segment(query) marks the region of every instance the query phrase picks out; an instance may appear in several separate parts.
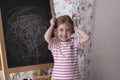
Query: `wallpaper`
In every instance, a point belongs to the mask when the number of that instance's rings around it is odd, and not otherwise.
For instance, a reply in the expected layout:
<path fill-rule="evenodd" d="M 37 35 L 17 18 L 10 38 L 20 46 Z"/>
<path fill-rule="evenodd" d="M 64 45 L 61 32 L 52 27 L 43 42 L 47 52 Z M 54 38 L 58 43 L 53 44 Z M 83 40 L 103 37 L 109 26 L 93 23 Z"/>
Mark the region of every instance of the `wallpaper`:
<path fill-rule="evenodd" d="M 58 16 L 66 14 L 71 16 L 71 18 L 73 14 L 75 14 L 79 17 L 77 17 L 77 21 L 78 27 L 82 28 L 83 29 L 91 36 L 92 36 L 92 20 L 93 16 L 92 14 L 93 4 L 93 0 L 54 0 L 54 4 L 56 16 L 58 17 Z M 92 43 L 91 45 L 91 38 L 89 41 L 81 46 L 81 50 L 80 50 L 78 58 L 79 60 L 79 68 L 82 76 L 80 80 L 88 80 L 88 76 L 90 73 L 89 67 L 90 61 L 91 47 Z M 26 79 L 28 78 L 33 80 L 35 76 L 39 74 L 39 70 L 35 71 L 31 71 L 23 72 L 15 73 L 11 73 L 9 78 L 11 79 L 9 80 L 21 80 Z M 48 75 L 50 73 L 50 69 L 44 69 L 42 70 L 43 74 L 41 75 Z M 0 80 L 4 80 L 2 78 L 2 73 L 0 70 Z M 78 36 L 80 35 L 76 33 L 72 36 Z"/>

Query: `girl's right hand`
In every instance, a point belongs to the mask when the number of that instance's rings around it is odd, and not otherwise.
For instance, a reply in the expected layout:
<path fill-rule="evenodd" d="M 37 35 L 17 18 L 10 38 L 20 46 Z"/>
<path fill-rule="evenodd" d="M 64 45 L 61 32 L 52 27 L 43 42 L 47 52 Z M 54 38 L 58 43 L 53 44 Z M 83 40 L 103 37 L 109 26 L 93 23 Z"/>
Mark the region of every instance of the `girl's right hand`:
<path fill-rule="evenodd" d="M 51 21 L 50 19 L 50 23 L 53 27 L 55 25 L 56 17 L 54 17 L 56 16 L 52 17 Z"/>

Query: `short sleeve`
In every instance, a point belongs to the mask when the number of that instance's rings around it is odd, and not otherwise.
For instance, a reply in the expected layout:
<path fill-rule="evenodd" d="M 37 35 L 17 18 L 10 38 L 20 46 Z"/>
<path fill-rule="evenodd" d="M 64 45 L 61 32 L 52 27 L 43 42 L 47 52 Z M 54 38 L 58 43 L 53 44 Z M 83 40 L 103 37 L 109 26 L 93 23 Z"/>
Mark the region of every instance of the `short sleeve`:
<path fill-rule="evenodd" d="M 80 41 L 80 37 L 74 37 L 73 40 L 75 46 L 79 49 L 81 45 Z"/>

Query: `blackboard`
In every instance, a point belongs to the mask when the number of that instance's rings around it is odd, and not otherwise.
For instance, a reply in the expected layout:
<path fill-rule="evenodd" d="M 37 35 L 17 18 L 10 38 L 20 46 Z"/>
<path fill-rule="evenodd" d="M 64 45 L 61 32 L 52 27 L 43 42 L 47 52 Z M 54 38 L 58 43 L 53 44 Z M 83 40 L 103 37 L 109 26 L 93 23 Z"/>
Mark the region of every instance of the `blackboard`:
<path fill-rule="evenodd" d="M 6 52 L 8 65 L 8 68 L 11 68 L 24 66 L 40 64 L 53 63 L 53 58 L 51 53 L 48 49 L 48 45 L 45 41 L 44 38 L 44 34 L 50 25 L 49 20 L 50 20 L 52 16 L 51 14 L 50 1 L 48 0 L 1 0 L 1 8 L 3 27 L 3 31 L 5 43 Z"/>

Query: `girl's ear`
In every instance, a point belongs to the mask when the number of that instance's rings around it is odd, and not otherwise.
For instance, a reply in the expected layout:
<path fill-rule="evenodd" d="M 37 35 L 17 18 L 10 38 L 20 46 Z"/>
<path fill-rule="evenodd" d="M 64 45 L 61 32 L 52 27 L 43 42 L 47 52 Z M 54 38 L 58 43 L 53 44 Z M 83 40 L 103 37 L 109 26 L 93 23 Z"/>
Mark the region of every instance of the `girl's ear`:
<path fill-rule="evenodd" d="M 55 38 L 57 36 L 57 32 L 55 28 L 54 31 L 53 30 L 54 33 Z"/>

